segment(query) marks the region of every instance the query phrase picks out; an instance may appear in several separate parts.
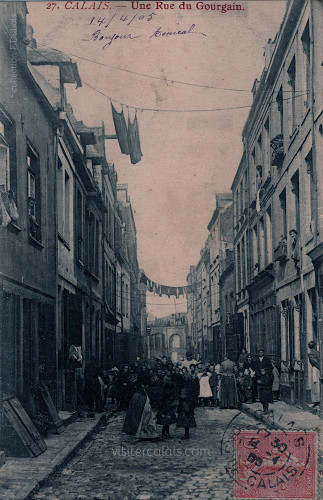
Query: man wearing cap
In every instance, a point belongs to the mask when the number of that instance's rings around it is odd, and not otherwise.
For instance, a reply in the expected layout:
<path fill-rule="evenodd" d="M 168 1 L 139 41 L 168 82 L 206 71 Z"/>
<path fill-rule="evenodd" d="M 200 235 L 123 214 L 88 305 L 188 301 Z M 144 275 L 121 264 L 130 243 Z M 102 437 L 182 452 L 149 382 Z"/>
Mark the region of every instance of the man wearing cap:
<path fill-rule="evenodd" d="M 245 362 L 244 363 L 243 368 L 244 370 L 247 369 L 250 371 L 255 372 L 255 366 L 252 354 L 251 353 L 247 353 L 247 357 Z"/>
<path fill-rule="evenodd" d="M 261 375 L 261 371 L 262 369 L 266 369 L 269 373 L 271 373 L 273 368 L 270 358 L 266 356 L 264 356 L 264 350 L 261 346 L 258 350 L 258 355 L 254 361 L 254 369 L 256 373 L 256 377 L 260 377 Z"/>
<path fill-rule="evenodd" d="M 190 365 L 194 364 L 196 365 L 198 364 L 197 360 L 193 359 L 193 355 L 192 353 L 188 351 L 186 354 L 186 358 L 188 358 L 181 363 L 181 368 L 185 367 L 189 372 L 190 370 Z"/>

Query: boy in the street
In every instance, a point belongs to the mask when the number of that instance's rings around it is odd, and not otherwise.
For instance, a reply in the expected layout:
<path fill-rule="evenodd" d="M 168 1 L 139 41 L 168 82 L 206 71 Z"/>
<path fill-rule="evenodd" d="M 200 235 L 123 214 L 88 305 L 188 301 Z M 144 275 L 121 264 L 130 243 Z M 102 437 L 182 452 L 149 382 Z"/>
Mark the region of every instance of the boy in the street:
<path fill-rule="evenodd" d="M 272 385 L 273 379 L 271 371 L 267 370 L 267 368 L 261 368 L 261 374 L 259 379 L 258 377 L 258 389 L 259 399 L 263 406 L 264 414 L 269 414 L 269 403 L 273 403 L 273 398 Z"/>

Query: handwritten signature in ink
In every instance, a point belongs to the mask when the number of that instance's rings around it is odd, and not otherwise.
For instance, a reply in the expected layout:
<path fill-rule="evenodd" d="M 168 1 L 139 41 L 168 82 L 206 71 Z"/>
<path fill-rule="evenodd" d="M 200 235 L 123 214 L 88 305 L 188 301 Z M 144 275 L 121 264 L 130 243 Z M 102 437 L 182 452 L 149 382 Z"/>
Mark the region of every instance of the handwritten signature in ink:
<path fill-rule="evenodd" d="M 90 39 L 86 40 L 87 39 L 83 39 L 83 41 L 95 41 L 100 40 L 98 41 L 108 40 L 102 47 L 102 49 L 105 49 L 111 46 L 112 43 L 117 40 L 125 39 L 129 39 L 134 40 L 132 39 L 140 38 L 140 35 L 135 36 L 130 33 L 128 34 L 118 34 L 114 33 L 113 35 L 103 35 L 100 29 L 98 29 L 92 34 Z"/>
<path fill-rule="evenodd" d="M 188 30 L 168 31 L 163 31 L 162 27 L 157 28 L 157 30 L 148 38 L 152 38 L 155 37 L 155 38 L 172 36 L 175 35 L 181 35 L 196 34 L 204 36 L 208 36 L 205 33 L 194 31 L 195 27 L 195 24 L 192 24 L 190 28 Z"/>
<path fill-rule="evenodd" d="M 83 41 L 106 41 L 102 47 L 103 50 L 111 46 L 114 41 L 121 40 L 133 40 L 141 37 L 141 35 L 135 35 L 131 33 L 125 34 L 119 34 L 115 33 L 111 35 L 106 35 L 99 29 L 94 31 L 89 39 L 83 39 Z M 206 34 L 201 32 L 195 31 L 195 24 L 193 24 L 187 29 L 180 29 L 176 31 L 165 31 L 161 26 L 156 29 L 148 38 L 165 38 L 177 35 L 179 36 L 195 34 L 198 35 L 207 36 Z"/>

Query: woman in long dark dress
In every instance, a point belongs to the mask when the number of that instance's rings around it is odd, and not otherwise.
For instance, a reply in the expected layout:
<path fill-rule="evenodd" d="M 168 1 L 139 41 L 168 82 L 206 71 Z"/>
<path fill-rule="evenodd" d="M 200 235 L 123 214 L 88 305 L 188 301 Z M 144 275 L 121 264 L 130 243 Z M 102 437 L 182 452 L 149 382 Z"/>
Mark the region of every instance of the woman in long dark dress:
<path fill-rule="evenodd" d="M 158 405 L 157 418 L 157 424 L 162 425 L 162 439 L 171 439 L 169 425 L 176 423 L 177 419 L 176 416 L 174 403 L 176 398 L 176 388 L 174 384 L 170 383 L 166 383 L 163 388 L 162 396 L 160 401 Z"/>
<path fill-rule="evenodd" d="M 123 427 L 121 431 L 129 435 L 136 435 L 142 416 L 145 405 L 147 399 L 147 395 L 145 394 L 143 390 L 135 392 L 130 401 L 127 413 L 124 422 Z"/>
<path fill-rule="evenodd" d="M 136 391 L 131 398 L 124 422 L 122 431 L 129 435 L 135 436 L 140 439 L 145 440 L 155 440 L 159 438 L 157 430 L 157 425 L 156 417 L 157 411 L 148 394 L 150 388 L 141 386 Z"/>
<path fill-rule="evenodd" d="M 236 364 L 225 355 L 224 360 L 221 364 L 220 372 L 221 376 L 220 387 L 220 408 L 224 409 L 227 408 L 236 408 L 238 404 L 237 388 L 235 372 L 236 370 Z"/>
<path fill-rule="evenodd" d="M 117 390 L 118 408 L 122 410 L 127 410 L 129 405 L 132 394 L 132 390 L 129 369 L 128 365 L 125 365 L 122 370 L 118 375 L 117 380 Z"/>
<path fill-rule="evenodd" d="M 172 376 L 172 383 L 175 385 L 176 389 L 177 398 L 179 398 L 180 394 L 181 391 L 184 385 L 184 378 L 181 372 L 179 367 L 175 367 Z"/>
<path fill-rule="evenodd" d="M 196 427 L 196 422 L 194 412 L 198 399 L 200 387 L 198 378 L 195 374 L 193 375 L 186 375 L 184 381 L 185 385 L 181 392 L 181 395 L 179 401 L 178 410 L 177 427 L 181 427 L 184 428 L 184 434 L 181 439 L 189 439 L 189 429 Z"/>

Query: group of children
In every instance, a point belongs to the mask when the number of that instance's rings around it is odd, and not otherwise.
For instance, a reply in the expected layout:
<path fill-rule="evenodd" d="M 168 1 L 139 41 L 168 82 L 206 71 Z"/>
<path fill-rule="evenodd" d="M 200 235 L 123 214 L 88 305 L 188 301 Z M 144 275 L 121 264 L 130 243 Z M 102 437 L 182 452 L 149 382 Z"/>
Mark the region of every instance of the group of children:
<path fill-rule="evenodd" d="M 106 389 L 106 396 L 111 397 L 111 403 L 117 403 L 117 409 L 122 410 L 127 410 L 131 398 L 137 388 L 141 386 L 148 387 L 156 385 L 169 384 L 174 384 L 179 390 L 185 386 L 185 379 L 194 377 L 198 380 L 197 393 L 197 405 L 202 406 L 214 406 L 219 404 L 219 388 L 220 366 L 213 366 L 208 363 L 189 364 L 190 366 L 182 366 L 176 365 L 171 362 L 164 363 L 158 360 L 152 365 L 141 364 L 140 368 L 137 362 L 131 365 L 124 365 L 121 370 L 113 369 L 108 372 L 109 382 L 109 389 Z"/>
<path fill-rule="evenodd" d="M 245 403 L 249 404 L 254 402 L 258 399 L 262 404 L 265 413 L 268 413 L 270 403 L 278 400 L 280 389 L 280 375 L 277 363 L 264 355 L 264 351 L 260 348 L 258 352 L 258 356 L 255 357 L 243 350 L 238 360 L 237 373 L 237 382 L 238 398 L 240 403 Z"/>
<path fill-rule="evenodd" d="M 88 398 L 91 402 L 91 412 L 96 402 L 97 412 L 106 405 L 107 397 L 111 398 L 111 403 L 116 405 L 117 410 L 128 410 L 130 401 L 134 394 L 143 389 L 147 390 L 151 388 L 168 388 L 168 393 L 172 393 L 177 401 L 188 384 L 194 385 L 194 406 L 218 406 L 222 408 L 233 408 L 240 407 L 242 403 L 252 403 L 258 399 L 263 405 L 264 412 L 268 412 L 268 405 L 279 398 L 279 373 L 277 365 L 264 355 L 263 350 L 259 350 L 258 356 L 252 356 L 243 349 L 236 364 L 226 357 L 221 364 L 213 365 L 207 362 L 203 363 L 192 359 L 191 353 L 187 353 L 187 359 L 179 365 L 168 360 L 166 356 L 161 359 L 157 359 L 148 364 L 135 362 L 130 365 L 124 365 L 119 371 L 116 367 L 108 371 L 99 372 L 92 366 L 90 371 L 97 379 L 99 375 L 99 384 L 94 391 L 94 382 L 88 386 Z"/>

